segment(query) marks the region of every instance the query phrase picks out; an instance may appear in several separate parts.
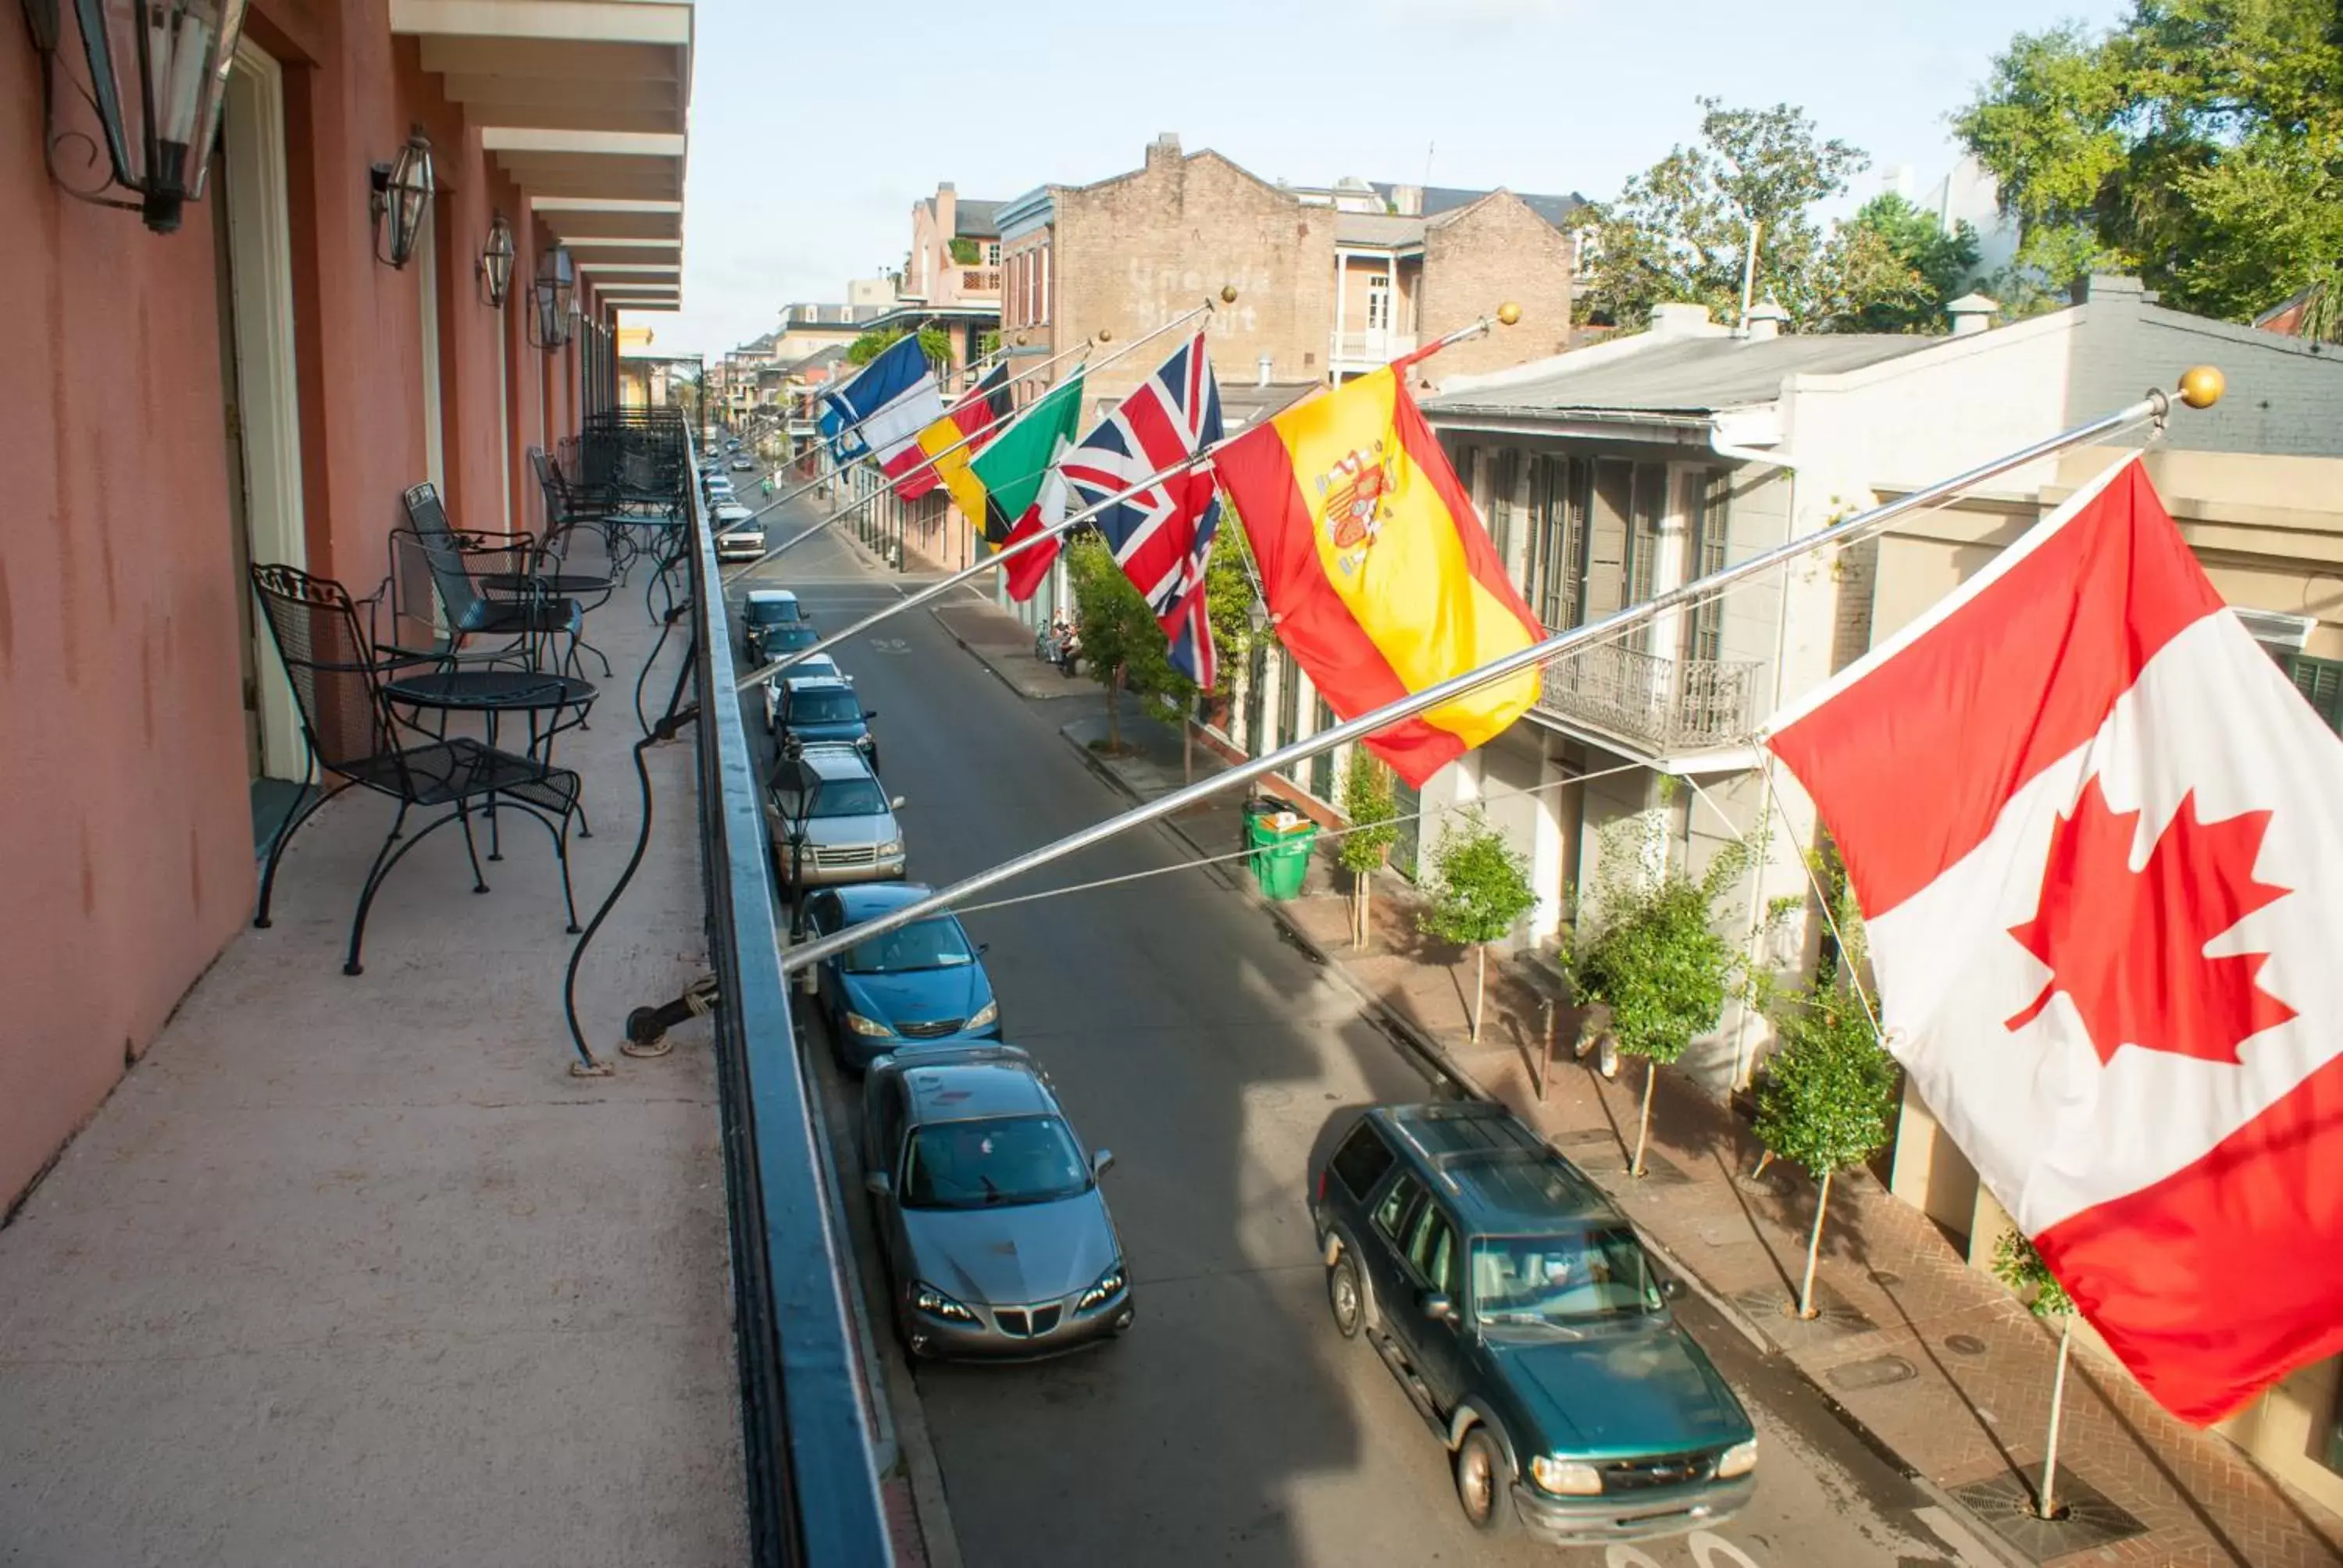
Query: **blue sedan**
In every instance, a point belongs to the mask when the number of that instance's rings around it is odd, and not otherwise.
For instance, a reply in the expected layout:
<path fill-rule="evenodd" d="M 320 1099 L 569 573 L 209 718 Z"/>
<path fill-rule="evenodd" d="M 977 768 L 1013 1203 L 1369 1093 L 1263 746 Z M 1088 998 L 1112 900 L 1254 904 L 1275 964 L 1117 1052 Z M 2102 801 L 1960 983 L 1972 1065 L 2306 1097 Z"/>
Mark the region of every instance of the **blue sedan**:
<path fill-rule="evenodd" d="M 1001 1040 L 998 1007 L 980 955 L 956 917 L 947 911 L 880 935 L 821 961 L 814 968 L 815 989 L 839 1061 L 850 1070 L 860 1072 L 882 1055 L 912 1054 L 923 1044 Z M 932 890 L 916 882 L 884 882 L 842 886 L 818 890 L 807 901 L 805 916 L 810 936 L 828 936 L 925 897 Z"/>

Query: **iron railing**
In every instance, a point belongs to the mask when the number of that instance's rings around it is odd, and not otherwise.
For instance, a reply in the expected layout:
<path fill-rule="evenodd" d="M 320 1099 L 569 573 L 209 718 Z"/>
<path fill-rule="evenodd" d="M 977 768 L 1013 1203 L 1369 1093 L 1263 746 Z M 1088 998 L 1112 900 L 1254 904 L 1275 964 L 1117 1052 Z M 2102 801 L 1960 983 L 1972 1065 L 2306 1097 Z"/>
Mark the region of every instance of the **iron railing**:
<path fill-rule="evenodd" d="M 1380 365 L 1415 350 L 1418 342 L 1417 334 L 1379 329 L 1330 333 L 1330 356 L 1337 361 L 1368 362 Z"/>
<path fill-rule="evenodd" d="M 1615 644 L 1602 644 L 1564 655 L 1545 668 L 1538 707 L 1555 718 L 1614 736 L 1656 755 L 1733 744 L 1746 739 L 1752 728 L 1752 698 L 1757 664 L 1748 661 L 1671 658 Z"/>
<path fill-rule="evenodd" d="M 708 518 L 697 485 L 690 485 L 689 560 L 695 677 L 702 709 L 696 729 L 709 944 L 719 997 L 713 1013 L 729 1213 L 751 1562 L 778 1568 L 860 1568 L 894 1563 L 879 1489 L 879 1432 L 850 1298 L 858 1274 L 815 1121 L 820 1112 L 803 1072 L 779 952 L 780 931 L 755 755 L 734 689 L 733 638 Z"/>

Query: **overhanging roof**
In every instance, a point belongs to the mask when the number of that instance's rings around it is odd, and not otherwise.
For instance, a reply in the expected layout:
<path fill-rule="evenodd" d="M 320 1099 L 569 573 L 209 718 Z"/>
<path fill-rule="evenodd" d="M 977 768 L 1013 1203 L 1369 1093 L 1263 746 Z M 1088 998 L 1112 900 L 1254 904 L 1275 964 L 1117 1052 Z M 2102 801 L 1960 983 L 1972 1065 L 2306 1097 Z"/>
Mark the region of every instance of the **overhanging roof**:
<path fill-rule="evenodd" d="M 695 17 L 691 0 L 390 0 L 391 31 L 420 39 L 421 62 L 480 130 L 484 148 L 523 192 L 534 215 L 575 252 L 581 269 L 606 297 L 623 292 L 616 285 L 665 283 L 670 287 L 639 292 L 669 296 L 680 290 L 682 211 Z"/>

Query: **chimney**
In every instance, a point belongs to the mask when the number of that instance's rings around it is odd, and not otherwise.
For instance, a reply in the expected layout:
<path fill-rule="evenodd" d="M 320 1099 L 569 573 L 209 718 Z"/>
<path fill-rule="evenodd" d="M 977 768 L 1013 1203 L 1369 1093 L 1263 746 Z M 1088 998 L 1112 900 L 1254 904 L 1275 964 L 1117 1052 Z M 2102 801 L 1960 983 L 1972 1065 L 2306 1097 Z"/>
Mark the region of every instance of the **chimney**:
<path fill-rule="evenodd" d="M 1394 186 L 1392 193 L 1392 204 L 1396 213 L 1402 216 L 1423 216 L 1423 190 L 1420 185 L 1400 185 Z"/>
<path fill-rule="evenodd" d="M 1789 319 L 1787 311 L 1772 296 L 1768 296 L 1752 309 L 1747 319 L 1746 338 L 1753 341 L 1771 340 L 1778 337 L 1782 327 Z"/>
<path fill-rule="evenodd" d="M 1695 303 L 1673 303 L 1655 306 L 1652 310 L 1649 322 L 1651 334 L 1654 338 L 1672 338 L 1694 337 L 1711 324 L 1706 307 Z"/>
<path fill-rule="evenodd" d="M 1264 387 L 1271 386 L 1273 364 L 1272 355 L 1264 354 L 1259 357 L 1257 363 L 1257 386 Z"/>
<path fill-rule="evenodd" d="M 1182 154 L 1180 138 L 1177 132 L 1161 132 L 1148 146 L 1145 157 L 1145 168 L 1151 173 L 1161 166 L 1176 166 L 1180 161 Z"/>
<path fill-rule="evenodd" d="M 1999 307 L 1996 302 L 1978 292 L 1972 292 L 1949 303 L 1946 307 L 1951 322 L 1951 335 L 1956 337 L 1979 334 L 1990 329 L 1994 323 L 1993 319 Z"/>

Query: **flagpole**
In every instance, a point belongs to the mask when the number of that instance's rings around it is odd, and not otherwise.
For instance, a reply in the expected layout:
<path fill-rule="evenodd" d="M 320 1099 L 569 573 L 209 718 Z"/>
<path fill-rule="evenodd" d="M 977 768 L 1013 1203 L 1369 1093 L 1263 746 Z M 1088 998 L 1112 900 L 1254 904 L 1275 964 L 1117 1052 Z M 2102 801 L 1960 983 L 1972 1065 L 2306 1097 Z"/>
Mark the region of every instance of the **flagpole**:
<path fill-rule="evenodd" d="M 834 512 L 720 578 L 728 587 L 816 534 L 866 506 L 880 494 L 890 490 L 900 480 L 894 477 L 871 493 Z M 1238 294 L 1232 286 L 1224 286 L 1217 298 L 1208 297 L 1204 303 L 1119 347 L 1094 362 L 1085 362 L 1084 370 L 1104 367 L 1146 343 L 1218 308 L 1219 304 L 1232 303 Z M 901 477 L 932 467 L 941 459 L 985 437 L 1021 417 L 1025 410 L 1018 409 L 994 419 L 946 447 L 929 455 Z M 1111 340 L 1111 334 L 1102 329 L 1099 335 L 1003 383 L 1004 387 L 1041 372 L 1072 354 Z M 768 504 L 749 518 L 728 526 L 736 528 L 822 482 L 819 479 Z"/>
<path fill-rule="evenodd" d="M 1012 538 L 993 553 L 813 644 L 756 668 L 739 679 L 735 691 L 743 692 L 805 659 L 815 657 L 893 617 L 927 603 L 963 583 L 1001 567 L 1015 557 L 1047 541 L 1057 538 L 1091 518 L 1164 481 L 1210 460 L 1214 452 L 1247 433 L 1241 430 L 1159 469 L 1129 487 L 1022 538 Z M 1520 307 L 1508 302 L 1496 312 L 1458 327 L 1407 357 L 1411 363 L 1465 338 L 1484 333 L 1496 325 L 1511 326 L 1519 320 Z"/>
<path fill-rule="evenodd" d="M 2224 382 L 2218 370 L 2200 366 L 2182 375 L 2176 393 L 2157 389 L 2121 409 L 1908 494 L 1601 618 L 1567 630 L 1316 733 L 1311 737 L 1146 802 L 829 937 L 784 950 L 781 969 L 789 976 L 847 948 L 934 914 L 973 895 L 1151 821 L 1174 815 L 1220 791 L 1243 785 L 1463 696 L 1485 685 L 1537 667 L 1583 646 L 1597 643 L 1670 609 L 1706 597 L 1822 548 L 1856 542 L 1909 512 L 1934 505 L 2012 469 L 2150 418 L 2161 428 L 2176 399 L 2192 408 L 2209 408 L 2221 396 Z"/>

